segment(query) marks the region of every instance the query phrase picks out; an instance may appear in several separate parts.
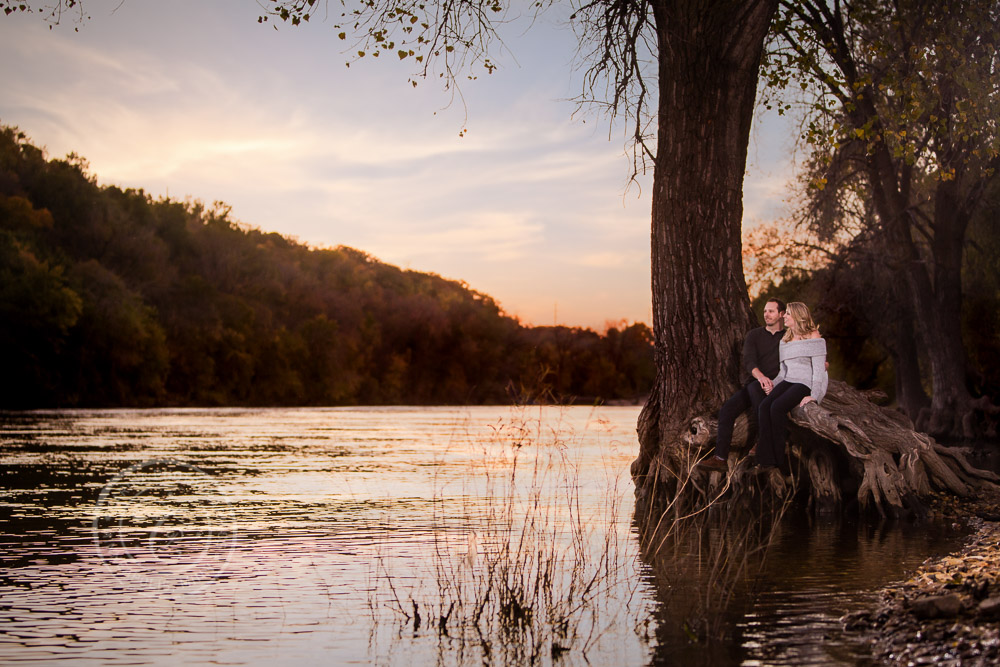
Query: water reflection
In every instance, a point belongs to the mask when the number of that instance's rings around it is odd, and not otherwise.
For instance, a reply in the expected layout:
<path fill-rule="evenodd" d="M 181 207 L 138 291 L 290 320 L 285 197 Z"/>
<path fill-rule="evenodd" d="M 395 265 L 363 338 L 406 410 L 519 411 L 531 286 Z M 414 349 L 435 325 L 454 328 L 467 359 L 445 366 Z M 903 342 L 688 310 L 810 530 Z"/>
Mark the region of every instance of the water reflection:
<path fill-rule="evenodd" d="M 572 463 L 573 480 L 553 478 L 537 507 L 564 507 L 569 488 L 597 535 L 612 531 L 627 540 L 628 522 L 613 527 L 598 521 L 611 490 L 623 499 L 631 493 L 621 477 L 631 458 L 636 410 L 624 408 L 513 413 L 507 409 L 388 409 L 76 411 L 4 415 L 0 431 L 4 488 L 0 504 L 5 575 L 2 584 L 0 660 L 6 663 L 40 661 L 85 664 L 216 662 L 240 664 L 275 663 L 437 661 L 446 649 L 453 664 L 463 648 L 452 639 L 445 645 L 428 623 L 399 635 L 396 621 L 377 624 L 386 602 L 380 582 L 388 571 L 401 595 L 434 588 L 441 545 L 459 541 L 491 519 L 497 482 L 506 478 L 510 462 L 492 449 L 526 451 L 525 442 L 544 442 Z M 641 661 L 644 649 L 631 635 L 615 631 L 608 636 L 625 643 L 632 662 Z"/>
<path fill-rule="evenodd" d="M 658 551 L 647 545 L 642 552 L 647 568 L 644 573 L 656 598 L 656 644 L 651 663 L 659 665 L 859 665 L 872 664 L 864 637 L 844 632 L 838 619 L 845 614 L 875 601 L 875 589 L 915 568 L 932 554 L 943 554 L 954 548 L 964 533 L 945 525 L 922 525 L 918 527 L 886 523 L 872 524 L 841 517 L 814 518 L 792 507 L 778 521 L 758 520 L 758 515 L 720 508 L 683 523 Z"/>
<path fill-rule="evenodd" d="M 762 542 L 771 527 L 734 514 L 713 513 L 655 553 L 640 547 L 640 533 L 629 517 L 632 488 L 626 473 L 634 455 L 637 408 L 512 410 L 505 408 L 438 408 L 147 410 L 67 411 L 0 415 L 0 519 L 3 573 L 0 583 L 0 661 L 86 665 L 208 663 L 251 664 L 464 664 L 502 661 L 486 643 L 450 624 L 433 624 L 434 601 L 473 599 L 490 571 L 483 562 L 535 516 L 535 547 L 550 548 L 548 562 L 565 561 L 572 572 L 574 543 L 589 560 L 610 572 L 600 592 L 601 613 L 580 621 L 571 645 L 533 654 L 541 664 L 854 664 L 864 652 L 838 630 L 837 617 L 863 602 L 867 591 L 950 546 L 947 534 L 837 521 L 811 522 L 790 514 L 776 525 L 766 560 L 761 549 L 744 558 L 736 547 L 741 534 Z M 715 559 L 720 544 L 732 544 L 728 562 Z M 571 577 L 548 588 L 566 595 Z M 424 611 L 416 624 L 413 601 Z"/>

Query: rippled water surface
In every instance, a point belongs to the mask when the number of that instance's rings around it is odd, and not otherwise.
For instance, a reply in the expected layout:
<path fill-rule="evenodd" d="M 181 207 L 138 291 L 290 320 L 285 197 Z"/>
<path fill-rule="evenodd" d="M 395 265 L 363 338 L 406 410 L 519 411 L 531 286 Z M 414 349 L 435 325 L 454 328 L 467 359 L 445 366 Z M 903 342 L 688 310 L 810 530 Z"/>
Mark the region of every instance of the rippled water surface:
<path fill-rule="evenodd" d="M 0 415 L 0 513 L 3 577 L 0 587 L 0 662 L 87 665 L 184 664 L 502 664 L 511 660 L 552 664 L 853 664 L 863 660 L 864 646 L 839 630 L 838 617 L 870 600 L 867 591 L 902 575 L 925 558 L 952 549 L 957 538 L 931 530 L 785 518 L 766 560 L 752 566 L 724 607 L 712 604 L 711 568 L 699 550 L 712 542 L 711 527 L 655 557 L 639 547 L 633 520 L 628 465 L 634 457 L 637 408 L 479 408 L 235 409 L 59 411 Z M 505 611 L 507 637 L 479 638 L 455 624 L 474 605 L 461 603 L 487 578 L 484 562 L 498 562 L 506 543 L 515 545 L 512 563 L 531 563 L 523 555 L 549 548 L 551 588 L 589 601 L 582 611 L 568 604 L 560 608 L 571 617 L 568 646 L 546 644 L 546 651 L 497 653 L 498 645 L 530 642 L 533 616 Z M 572 571 L 598 582 L 581 598 Z"/>

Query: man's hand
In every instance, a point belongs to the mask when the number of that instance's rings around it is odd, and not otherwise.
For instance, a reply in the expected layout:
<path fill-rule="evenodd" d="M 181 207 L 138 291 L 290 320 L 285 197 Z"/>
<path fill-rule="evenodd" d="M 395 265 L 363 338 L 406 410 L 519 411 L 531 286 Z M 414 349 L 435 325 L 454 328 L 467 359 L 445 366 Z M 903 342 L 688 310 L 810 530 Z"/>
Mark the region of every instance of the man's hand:
<path fill-rule="evenodd" d="M 799 405 L 800 407 L 814 400 L 812 396 L 806 396 L 800 401 Z"/>
<path fill-rule="evenodd" d="M 765 394 L 769 394 L 773 388 L 773 381 L 769 378 L 762 375 L 758 380 L 759 383 Z"/>

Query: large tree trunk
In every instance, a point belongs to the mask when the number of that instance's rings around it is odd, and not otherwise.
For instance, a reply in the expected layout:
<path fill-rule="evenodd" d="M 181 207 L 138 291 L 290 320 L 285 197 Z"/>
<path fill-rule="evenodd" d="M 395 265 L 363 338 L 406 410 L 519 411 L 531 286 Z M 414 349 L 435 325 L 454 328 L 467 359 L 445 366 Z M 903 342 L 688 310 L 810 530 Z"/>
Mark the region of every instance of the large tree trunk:
<path fill-rule="evenodd" d="M 658 39 L 658 134 L 654 176 L 651 244 L 653 315 L 657 376 L 655 386 L 639 420 L 640 454 L 631 468 L 640 498 L 652 492 L 658 478 L 669 495 L 675 491 L 674 477 L 648 474 L 656 460 L 675 470 L 683 467 L 680 440 L 692 416 L 715 410 L 736 387 L 740 344 L 753 323 L 742 266 L 741 248 L 742 186 L 763 43 L 778 0 L 655 0 L 652 4 Z"/>
<path fill-rule="evenodd" d="M 939 437 L 953 435 L 973 438 L 972 417 L 972 398 L 966 386 L 966 362 L 961 330 L 961 269 L 962 247 L 967 222 L 956 209 L 958 204 L 950 182 L 940 183 L 935 194 L 937 199 L 932 224 L 933 237 L 928 256 L 924 256 L 913 237 L 912 212 L 905 193 L 911 186 L 899 181 L 894 163 L 884 143 L 879 143 L 871 153 L 868 164 L 869 179 L 873 186 L 875 207 L 881 221 L 889 229 L 912 307 L 920 340 L 927 353 L 931 374 L 931 404 L 917 419 L 917 427 Z M 875 112 L 862 103 L 863 112 L 873 118 Z"/>
<path fill-rule="evenodd" d="M 970 439 L 975 435 L 971 420 L 972 398 L 966 385 L 967 363 L 961 329 L 962 294 L 961 277 L 963 249 L 969 218 L 960 205 L 956 179 L 939 183 L 936 188 L 931 248 L 932 282 L 921 289 L 933 289 L 932 295 L 917 294 L 928 303 L 920 305 L 925 309 L 926 317 L 922 332 L 926 341 L 932 374 L 932 402 L 926 430 L 933 434 L 958 434 Z"/>
<path fill-rule="evenodd" d="M 867 308 L 878 340 L 889 351 L 893 364 L 895 379 L 896 404 L 911 420 L 916 421 L 922 410 L 930 406 L 930 400 L 923 387 L 920 364 L 920 356 L 917 341 L 913 334 L 916 324 L 912 309 L 912 302 L 908 297 L 906 290 L 893 286 L 888 291 L 888 296 L 893 302 L 891 309 L 885 302 L 879 303 L 868 301 Z M 888 283 L 895 282 L 891 272 L 883 266 L 879 272 L 883 280 Z M 879 294 L 885 294 L 885 291 L 874 290 Z"/>
<path fill-rule="evenodd" d="M 916 420 L 922 410 L 929 406 L 930 401 L 922 385 L 916 342 L 911 334 L 912 328 L 905 330 L 901 328 L 901 336 L 893 342 L 890 352 L 893 362 L 895 377 L 896 403 L 905 414 L 912 420 Z"/>

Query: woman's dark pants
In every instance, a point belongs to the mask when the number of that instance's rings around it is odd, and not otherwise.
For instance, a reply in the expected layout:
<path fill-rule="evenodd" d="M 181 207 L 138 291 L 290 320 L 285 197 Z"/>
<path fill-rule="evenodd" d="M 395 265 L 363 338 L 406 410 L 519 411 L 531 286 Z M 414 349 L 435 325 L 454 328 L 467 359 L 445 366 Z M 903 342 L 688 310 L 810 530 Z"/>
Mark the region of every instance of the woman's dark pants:
<path fill-rule="evenodd" d="M 810 388 L 803 384 L 783 382 L 776 385 L 761 403 L 758 409 L 758 433 L 759 439 L 756 458 L 761 466 L 781 466 L 785 459 L 785 446 L 787 434 L 788 413 L 805 397 L 811 394 Z"/>

